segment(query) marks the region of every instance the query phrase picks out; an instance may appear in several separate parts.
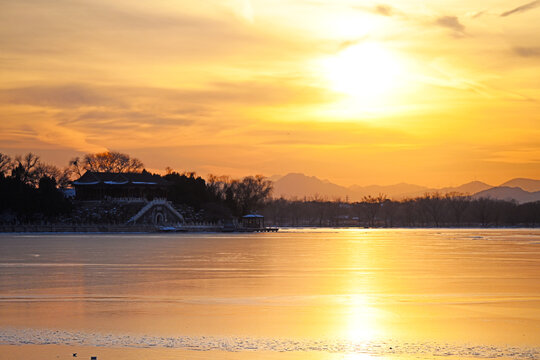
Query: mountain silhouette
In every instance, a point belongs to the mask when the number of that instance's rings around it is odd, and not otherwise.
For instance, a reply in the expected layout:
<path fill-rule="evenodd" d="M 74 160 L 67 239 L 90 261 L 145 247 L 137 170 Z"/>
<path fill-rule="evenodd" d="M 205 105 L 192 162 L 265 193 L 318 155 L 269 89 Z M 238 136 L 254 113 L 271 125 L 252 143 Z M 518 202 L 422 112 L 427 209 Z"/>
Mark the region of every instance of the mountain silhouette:
<path fill-rule="evenodd" d="M 479 181 L 474 181 L 455 187 L 447 187 L 439 189 L 439 192 L 444 193 L 449 193 L 454 192 L 472 195 L 485 190 L 492 188 L 493 186 L 483 182 Z"/>
<path fill-rule="evenodd" d="M 330 182 L 321 180 L 314 176 L 308 176 L 298 173 L 290 173 L 274 181 L 274 197 L 282 197 L 290 199 L 296 198 L 301 199 L 305 198 L 318 197 L 324 198 L 331 200 L 339 197 L 344 199 L 352 193 L 350 189 Z"/>
<path fill-rule="evenodd" d="M 529 192 L 533 192 L 540 191 L 540 180 L 529 179 L 525 178 L 515 178 L 513 179 L 508 181 L 498 186 L 503 187 L 517 187 Z"/>
<path fill-rule="evenodd" d="M 326 180 L 322 180 L 314 176 L 309 176 L 299 173 L 290 173 L 283 176 L 276 175 L 271 177 L 274 182 L 274 197 L 281 197 L 289 199 L 319 199 L 332 200 L 337 199 L 353 201 L 361 201 L 366 196 L 375 196 L 383 194 L 392 199 L 399 200 L 423 196 L 427 193 L 439 193 L 443 195 L 449 193 L 457 193 L 469 195 L 476 197 L 489 197 L 502 200 L 513 199 L 519 202 L 537 201 L 535 192 L 540 191 L 540 180 L 521 178 L 512 179 L 498 187 L 479 181 L 473 181 L 454 187 L 432 188 L 414 184 L 402 183 L 391 185 L 374 185 L 364 186 L 354 185 L 347 187 L 336 184 Z"/>
<path fill-rule="evenodd" d="M 529 202 L 540 201 L 540 191 L 534 192 L 529 192 L 522 189 L 518 187 L 500 186 L 498 187 L 494 187 L 490 189 L 479 192 L 474 195 L 473 194 L 473 198 L 486 198 L 509 201 L 514 200 L 520 203 L 525 203 Z"/>

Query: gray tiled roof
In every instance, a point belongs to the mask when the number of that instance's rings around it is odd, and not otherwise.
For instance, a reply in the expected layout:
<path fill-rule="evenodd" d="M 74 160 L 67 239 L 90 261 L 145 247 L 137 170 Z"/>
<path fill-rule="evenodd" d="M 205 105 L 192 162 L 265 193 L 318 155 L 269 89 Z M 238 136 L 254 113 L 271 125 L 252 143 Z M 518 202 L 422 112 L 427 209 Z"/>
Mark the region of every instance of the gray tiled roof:
<path fill-rule="evenodd" d="M 96 172 L 88 171 L 80 177 L 80 178 L 73 182 L 73 185 L 78 186 L 103 184 L 114 185 L 124 185 L 128 184 L 137 185 L 167 185 L 168 183 L 158 175 L 153 175 L 147 172 L 141 173 L 124 173 L 102 172 Z"/>

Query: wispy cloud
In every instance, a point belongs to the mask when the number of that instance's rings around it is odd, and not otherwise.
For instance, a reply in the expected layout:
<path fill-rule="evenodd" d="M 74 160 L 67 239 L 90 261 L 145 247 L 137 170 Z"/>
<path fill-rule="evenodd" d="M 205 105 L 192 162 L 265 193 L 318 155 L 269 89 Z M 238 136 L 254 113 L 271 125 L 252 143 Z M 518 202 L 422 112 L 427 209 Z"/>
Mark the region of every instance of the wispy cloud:
<path fill-rule="evenodd" d="M 435 71 L 431 76 L 418 76 L 416 80 L 427 85 L 467 92 L 474 93 L 485 99 L 493 99 L 519 101 L 530 101 L 531 98 L 516 91 L 501 89 L 488 82 L 494 77 L 491 75 L 484 75 L 464 72 L 455 67 L 444 58 L 440 58 L 435 60 L 429 64 L 429 68 Z"/>
<path fill-rule="evenodd" d="M 465 31 L 465 25 L 461 24 L 457 16 L 443 16 L 438 18 L 435 21 L 436 25 L 447 28 L 452 30 L 456 33 L 460 35 L 463 35 Z"/>
<path fill-rule="evenodd" d="M 395 15 L 395 11 L 394 8 L 389 5 L 385 4 L 378 4 L 380 5 L 376 5 L 374 9 L 374 12 L 380 15 L 386 16 L 390 16 Z"/>
<path fill-rule="evenodd" d="M 124 102 L 92 86 L 76 84 L 67 84 L 69 85 L 35 86 L 14 88 L 0 90 L 0 103 L 60 108 L 73 108 L 85 106 L 108 106 L 121 107 L 125 106 Z"/>
<path fill-rule="evenodd" d="M 501 146 L 496 149 L 493 149 L 492 153 L 488 155 L 488 157 L 484 160 L 492 162 L 499 162 L 511 164 L 515 165 L 518 164 L 540 164 L 540 151 L 537 146 L 519 146 L 513 145 L 511 146 Z"/>
<path fill-rule="evenodd" d="M 340 51 L 352 46 L 357 45 L 367 40 L 368 38 L 367 36 L 356 39 L 344 41 L 340 43 L 337 50 Z"/>
<path fill-rule="evenodd" d="M 513 14 L 525 12 L 531 10 L 540 6 L 540 0 L 536 0 L 536 1 L 531 2 L 520 6 L 508 11 L 504 12 L 500 15 L 501 17 L 505 17 Z"/>
<path fill-rule="evenodd" d="M 219 137 L 219 132 L 225 129 L 234 129 L 239 121 L 245 120 L 250 109 L 257 109 L 256 114 L 262 114 L 264 108 L 313 105 L 332 101 L 336 95 L 324 89 L 307 86 L 294 79 L 263 78 L 258 80 L 233 82 L 226 81 L 209 83 L 200 89 L 165 88 L 145 86 L 106 86 L 94 84 L 77 84 L 24 87 L 0 90 L 0 104 L 4 109 L 4 120 L 13 130 L 28 125 L 37 135 L 33 138 L 47 144 L 61 144 L 80 151 L 96 151 L 117 143 L 126 146 L 150 145 L 157 141 L 161 144 L 176 144 L 180 135 L 186 143 L 186 136 L 193 143 L 199 142 L 201 137 Z M 235 139 L 234 133 L 223 139 Z"/>
<path fill-rule="evenodd" d="M 233 82 L 224 81 L 210 83 L 200 89 L 176 89 L 138 86 L 103 86 L 88 84 L 78 84 L 24 87 L 0 90 L 0 103 L 8 104 L 37 106 L 53 108 L 100 107 L 119 108 L 127 108 L 129 103 L 161 103 L 165 102 L 178 105 L 179 103 L 196 104 L 236 103 L 250 105 L 307 104 L 334 100 L 331 92 L 323 88 L 303 85 L 294 79 L 274 77 L 267 79 Z"/>
<path fill-rule="evenodd" d="M 513 50 L 516 54 L 522 57 L 540 57 L 540 47 L 514 47 Z"/>
<path fill-rule="evenodd" d="M 403 12 L 392 6 L 387 4 L 381 3 L 382 4 L 377 4 L 373 6 L 355 5 L 351 7 L 354 9 L 373 14 L 387 17 L 398 16 L 396 15 L 404 16 Z"/>
<path fill-rule="evenodd" d="M 470 18 L 475 19 L 480 18 L 482 16 L 487 14 L 488 12 L 485 10 L 481 11 L 474 11 L 466 13 L 465 16 Z"/>

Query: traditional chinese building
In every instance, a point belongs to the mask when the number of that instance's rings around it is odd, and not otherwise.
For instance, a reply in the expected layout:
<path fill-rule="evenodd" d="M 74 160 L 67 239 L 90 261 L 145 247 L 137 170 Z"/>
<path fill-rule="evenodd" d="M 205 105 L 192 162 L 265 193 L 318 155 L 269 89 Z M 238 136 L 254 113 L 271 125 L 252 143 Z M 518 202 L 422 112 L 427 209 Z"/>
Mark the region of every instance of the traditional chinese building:
<path fill-rule="evenodd" d="M 264 227 L 264 216 L 256 214 L 249 214 L 242 217 L 242 227 L 246 229 L 263 229 Z"/>
<path fill-rule="evenodd" d="M 158 198 L 166 198 L 168 183 L 158 175 L 153 175 L 147 172 L 137 173 L 128 173 L 96 172 L 88 171 L 73 183 L 75 190 L 75 199 L 83 201 L 97 201 L 115 199 L 139 199 L 150 200 Z"/>

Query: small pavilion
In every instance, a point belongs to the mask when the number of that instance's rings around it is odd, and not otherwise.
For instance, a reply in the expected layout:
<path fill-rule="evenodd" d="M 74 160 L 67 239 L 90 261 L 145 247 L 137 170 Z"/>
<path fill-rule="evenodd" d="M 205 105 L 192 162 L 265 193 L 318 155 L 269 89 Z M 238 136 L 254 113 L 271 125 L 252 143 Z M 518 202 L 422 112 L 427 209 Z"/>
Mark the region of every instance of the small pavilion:
<path fill-rule="evenodd" d="M 264 216 L 256 214 L 249 214 L 242 217 L 242 226 L 247 229 L 263 229 L 264 227 Z"/>

